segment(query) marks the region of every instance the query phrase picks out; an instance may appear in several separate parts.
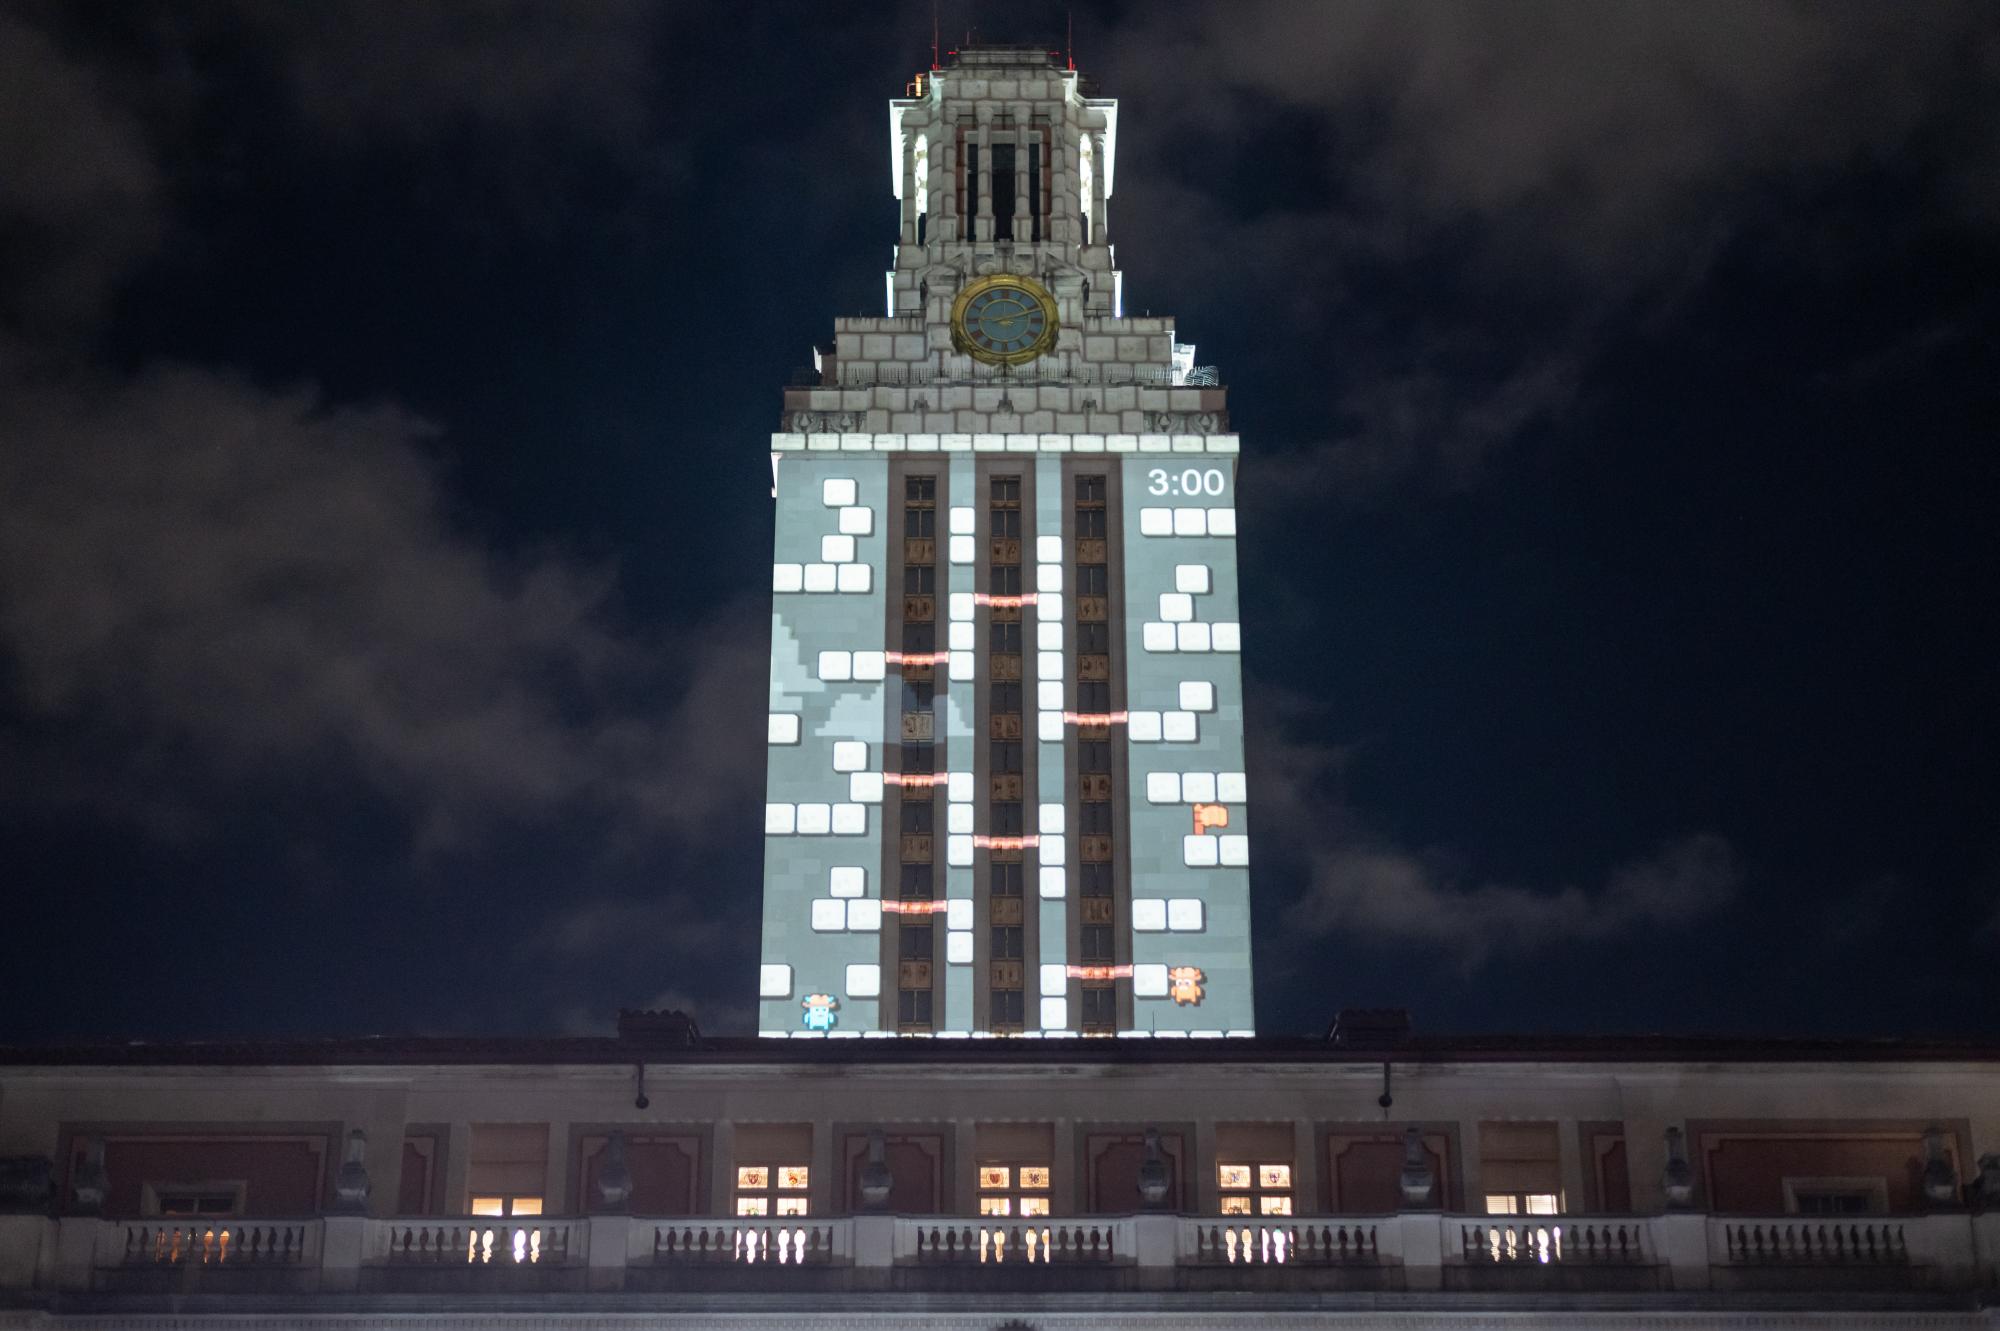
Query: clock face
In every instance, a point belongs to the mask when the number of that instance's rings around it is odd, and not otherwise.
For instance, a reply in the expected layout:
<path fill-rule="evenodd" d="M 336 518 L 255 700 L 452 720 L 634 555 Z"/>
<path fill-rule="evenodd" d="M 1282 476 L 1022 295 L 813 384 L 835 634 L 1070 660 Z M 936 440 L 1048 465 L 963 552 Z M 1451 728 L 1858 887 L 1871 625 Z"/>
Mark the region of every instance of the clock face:
<path fill-rule="evenodd" d="M 1055 345 L 1058 322 L 1054 300 L 1043 287 L 1029 279 L 1012 275 L 998 275 L 977 280 L 962 290 L 954 303 L 953 324 L 955 339 L 962 350 L 987 363 L 1019 364 L 1044 354 Z"/>

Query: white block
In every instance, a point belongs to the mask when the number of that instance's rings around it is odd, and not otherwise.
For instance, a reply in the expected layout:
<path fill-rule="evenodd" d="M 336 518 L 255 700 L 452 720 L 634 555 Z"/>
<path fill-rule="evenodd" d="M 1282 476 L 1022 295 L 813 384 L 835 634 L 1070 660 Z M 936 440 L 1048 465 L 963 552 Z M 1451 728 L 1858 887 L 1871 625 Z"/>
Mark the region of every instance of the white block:
<path fill-rule="evenodd" d="M 835 565 L 824 563 L 812 563 L 805 566 L 803 577 L 803 589 L 809 593 L 819 593 L 832 592 L 837 589 L 837 569 Z"/>
<path fill-rule="evenodd" d="M 1164 964 L 1142 963 L 1133 966 L 1133 992 L 1135 997 L 1165 997 L 1168 993 L 1168 967 Z"/>
<path fill-rule="evenodd" d="M 952 834 L 972 834 L 974 830 L 974 810 L 972 804 L 948 804 L 947 831 Z"/>
<path fill-rule="evenodd" d="M 954 506 L 949 509 L 949 532 L 954 535 L 970 535 L 975 533 L 975 509 L 969 506 Z"/>
<path fill-rule="evenodd" d="M 858 898 L 864 893 L 866 884 L 866 869 L 859 866 L 835 866 L 830 871 L 830 891 L 835 898 Z"/>
<path fill-rule="evenodd" d="M 1059 652 L 1063 646 L 1063 626 L 1059 619 L 1053 621 L 1043 620 L 1038 617 L 1036 628 L 1036 645 L 1039 650 L 1047 652 Z"/>
<path fill-rule="evenodd" d="M 1215 867 L 1218 863 L 1218 849 L 1217 838 L 1205 835 L 1189 835 L 1184 837 L 1184 863 L 1190 867 Z"/>
<path fill-rule="evenodd" d="M 1128 739 L 1133 742 L 1156 742 L 1160 740 L 1162 729 L 1161 713 L 1154 711 L 1130 711 L 1128 715 Z"/>
<path fill-rule="evenodd" d="M 766 807 L 765 830 L 766 835 L 786 835 L 794 833 L 796 829 L 796 807 L 790 803 L 768 803 Z"/>
<path fill-rule="evenodd" d="M 946 959 L 949 964 L 969 964 L 973 961 L 974 949 L 972 934 L 968 932 L 949 932 L 947 936 Z"/>
<path fill-rule="evenodd" d="M 814 931 L 825 932 L 845 930 L 846 924 L 846 903 L 833 898 L 822 898 L 811 901 L 811 927 Z"/>
<path fill-rule="evenodd" d="M 864 506 L 851 506 L 842 508 L 839 513 L 838 529 L 841 533 L 853 536 L 866 536 L 872 534 L 872 509 Z"/>
<path fill-rule="evenodd" d="M 1173 534 L 1173 515 L 1171 510 L 1161 507 L 1145 507 L 1140 509 L 1140 532 L 1142 536 L 1168 536 Z"/>
<path fill-rule="evenodd" d="M 1212 627 L 1213 650 L 1220 652 L 1240 652 L 1240 625 L 1236 622 L 1217 622 Z"/>
<path fill-rule="evenodd" d="M 1060 565 L 1064 556 L 1061 538 L 1057 536 L 1043 535 L 1036 538 L 1036 558 L 1038 563 Z"/>
<path fill-rule="evenodd" d="M 1208 509 L 1208 522 L 1209 534 L 1220 537 L 1233 537 L 1237 534 L 1235 509 L 1226 507 Z"/>
<path fill-rule="evenodd" d="M 1060 963 L 1044 963 L 1039 966 L 1039 988 L 1041 993 L 1047 995 L 1059 995 L 1066 992 L 1067 983 L 1066 966 Z"/>
<path fill-rule="evenodd" d="M 1173 534 L 1177 536 L 1202 536 L 1207 534 L 1206 510 L 1201 508 L 1180 507 L 1173 510 Z"/>
<path fill-rule="evenodd" d="M 1061 592 L 1062 587 L 1062 568 L 1061 564 L 1048 563 L 1037 565 L 1036 578 L 1037 593 Z"/>
<path fill-rule="evenodd" d="M 949 678 L 954 681 L 969 681 L 975 677 L 975 656 L 973 651 L 950 651 L 948 659 Z"/>
<path fill-rule="evenodd" d="M 1142 648 L 1150 652 L 1171 652 L 1176 650 L 1177 635 L 1175 625 L 1161 622 L 1145 622 L 1142 629 Z"/>
<path fill-rule="evenodd" d="M 1225 834 L 1217 838 L 1220 842 L 1220 862 L 1224 865 L 1232 867 L 1248 866 L 1247 834 Z"/>
<path fill-rule="evenodd" d="M 845 993 L 851 997 L 874 997 L 880 994 L 880 966 L 876 963 L 851 963 L 846 966 L 845 978 L 846 982 Z"/>
<path fill-rule="evenodd" d="M 1207 772 L 1187 772 L 1182 774 L 1181 782 L 1184 801 L 1191 803 L 1214 803 L 1216 799 L 1216 783 L 1214 774 Z"/>
<path fill-rule="evenodd" d="M 1066 896 L 1066 871 L 1062 866 L 1044 863 L 1039 870 L 1039 894 L 1042 899 L 1059 900 Z"/>
<path fill-rule="evenodd" d="M 1241 772 L 1224 772 L 1217 775 L 1217 798 L 1223 803 L 1244 803 L 1247 799 L 1247 783 L 1246 774 Z"/>
<path fill-rule="evenodd" d="M 1152 803 L 1176 803 L 1181 802 L 1180 774 L 1170 771 L 1149 772 L 1146 777 L 1146 793 L 1148 801 Z"/>
<path fill-rule="evenodd" d="M 1037 678 L 1061 678 L 1064 673 L 1063 657 L 1061 651 L 1038 651 L 1037 656 Z"/>
<path fill-rule="evenodd" d="M 974 537 L 967 535 L 954 535 L 949 538 L 949 561 L 954 564 L 971 564 L 975 561 L 976 547 Z"/>
<path fill-rule="evenodd" d="M 781 593 L 802 591 L 803 586 L 803 566 L 797 563 L 778 563 L 773 565 L 773 591 Z"/>
<path fill-rule="evenodd" d="M 1184 593 L 1201 594 L 1209 592 L 1211 587 L 1209 566 L 1202 564 L 1184 564 L 1176 566 L 1176 590 Z"/>
<path fill-rule="evenodd" d="M 1164 931 L 1166 927 L 1166 904 L 1163 898 L 1134 898 L 1131 903 L 1131 920 L 1133 930 L 1141 932 L 1155 932 Z"/>
<path fill-rule="evenodd" d="M 1040 836 L 1038 846 L 1038 857 L 1052 863 L 1063 863 L 1066 859 L 1066 841 L 1064 836 L 1060 834 Z"/>
<path fill-rule="evenodd" d="M 974 781 L 972 772 L 955 772 L 948 773 L 947 782 L 947 797 L 950 801 L 959 803 L 970 802 L 974 797 Z"/>
<path fill-rule="evenodd" d="M 1162 714 L 1162 738 L 1170 742 L 1195 742 L 1198 737 L 1197 721 L 1194 713 L 1183 711 L 1170 711 Z"/>
<path fill-rule="evenodd" d="M 871 932 L 879 932 L 881 923 L 881 902 L 871 899 L 846 901 L 846 922 L 848 930 Z"/>
<path fill-rule="evenodd" d="M 947 901 L 947 928 L 954 930 L 969 930 L 973 928 L 975 911 L 973 900 L 960 898 Z"/>
<path fill-rule="evenodd" d="M 1214 686 L 1210 681 L 1182 681 L 1179 686 L 1179 698 L 1181 709 L 1200 712 L 1212 711 L 1215 707 Z"/>
<path fill-rule="evenodd" d="M 767 742 L 771 744 L 797 744 L 800 739 L 800 715 L 791 713 L 771 713 L 768 717 L 768 729 Z"/>
<path fill-rule="evenodd" d="M 972 592 L 953 592 L 949 594 L 948 607 L 949 618 L 953 621 L 972 621 L 976 613 L 976 603 Z"/>
<path fill-rule="evenodd" d="M 831 831 L 831 805 L 827 803 L 802 803 L 797 806 L 797 829 L 800 835 L 825 835 Z"/>
<path fill-rule="evenodd" d="M 1172 898 L 1167 901 L 1167 923 L 1169 930 L 1186 932 L 1201 931 L 1204 927 L 1204 906 L 1202 900 L 1195 898 Z"/>
<path fill-rule="evenodd" d="M 867 593 L 872 587 L 872 568 L 866 563 L 846 563 L 838 566 L 836 572 L 836 590 L 842 593 Z"/>
<path fill-rule="evenodd" d="M 857 501 L 857 481 L 851 478 L 828 478 L 823 481 L 822 490 L 822 499 L 825 506 L 839 508 L 854 505 Z"/>
<path fill-rule="evenodd" d="M 1160 618 L 1168 622 L 1177 624 L 1191 620 L 1193 616 L 1192 597 L 1185 593 L 1162 593 L 1159 598 Z"/>
<path fill-rule="evenodd" d="M 864 741 L 840 740 L 834 743 L 832 760 L 834 769 L 839 772 L 857 772 L 868 766 L 868 746 Z"/>
<path fill-rule="evenodd" d="M 1038 831 L 1043 834 L 1061 834 L 1064 830 L 1065 807 L 1062 803 L 1040 803 L 1038 813 Z"/>
<path fill-rule="evenodd" d="M 1183 652 L 1207 652 L 1211 646 L 1211 626 L 1205 623 L 1184 623 L 1176 625 L 1176 647 Z"/>
<path fill-rule="evenodd" d="M 1037 706 L 1043 709 L 1063 710 L 1064 705 L 1064 686 L 1061 680 L 1044 680 L 1037 683 Z"/>
<path fill-rule="evenodd" d="M 853 655 L 853 672 L 855 680 L 876 681 L 884 679 L 886 674 L 886 653 L 880 650 L 856 651 Z M 861 567 L 865 570 L 866 566 L 848 566 Z"/>
<path fill-rule="evenodd" d="M 791 966 L 783 963 L 765 963 L 759 967 L 759 996 L 766 998 L 781 998 L 790 997 L 792 990 Z"/>
<path fill-rule="evenodd" d="M 1065 998 L 1057 997 L 1045 997 L 1040 1000 L 1041 1026 L 1044 1031 L 1063 1030 L 1068 1028 L 1067 1002 Z"/>
<path fill-rule="evenodd" d="M 838 564 L 853 561 L 855 554 L 855 542 L 852 536 L 833 534 L 822 536 L 820 557 L 823 562 Z"/>
<path fill-rule="evenodd" d="M 973 839 L 971 835 L 954 835 L 947 838 L 947 864 L 954 867 L 965 867 L 973 864 Z"/>
<path fill-rule="evenodd" d="M 1057 591 L 1044 595 L 1038 594 L 1036 616 L 1038 621 L 1060 621 L 1063 616 L 1063 595 Z"/>
<path fill-rule="evenodd" d="M 955 621 L 948 624 L 947 647 L 954 651 L 974 651 L 976 644 L 976 627 L 973 623 L 965 621 Z"/>
<path fill-rule="evenodd" d="M 817 677 L 824 681 L 844 681 L 852 678 L 852 653 L 843 650 L 820 651 L 817 661 Z"/>
<path fill-rule="evenodd" d="M 879 804 L 883 801 L 884 784 L 882 775 L 878 772 L 854 772 L 850 777 L 849 800 L 865 804 Z"/>

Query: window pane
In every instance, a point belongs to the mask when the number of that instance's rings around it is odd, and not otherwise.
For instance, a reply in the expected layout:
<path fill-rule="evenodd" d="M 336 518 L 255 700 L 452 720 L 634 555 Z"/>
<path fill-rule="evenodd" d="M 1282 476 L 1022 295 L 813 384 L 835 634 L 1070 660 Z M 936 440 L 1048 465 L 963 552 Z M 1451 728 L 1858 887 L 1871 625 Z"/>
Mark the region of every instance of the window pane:
<path fill-rule="evenodd" d="M 1045 1197 L 1026 1196 L 1020 1199 L 1020 1214 L 1024 1216 L 1046 1216 L 1050 1214 L 1050 1200 Z"/>
<path fill-rule="evenodd" d="M 1003 1166 L 981 1166 L 979 1170 L 979 1188 L 984 1189 L 1005 1188 L 1011 1185 L 1012 1173 L 1011 1168 Z"/>
<path fill-rule="evenodd" d="M 808 1214 L 808 1199 L 803 1197 L 781 1197 L 776 1200 L 776 1214 L 780 1216 L 803 1216 Z"/>
<path fill-rule="evenodd" d="M 1516 1214 L 1515 1198 L 1511 1195 L 1500 1195 L 1490 1194 L 1485 1197 L 1486 1213 L 1490 1215 L 1509 1215 Z"/>
<path fill-rule="evenodd" d="M 1246 1195 L 1230 1195 L 1221 1198 L 1221 1213 L 1225 1215 L 1251 1215 L 1251 1199 Z"/>
<path fill-rule="evenodd" d="M 806 1165 L 781 1166 L 777 1186 L 782 1189 L 793 1190 L 806 1189 L 809 1185 L 808 1181 L 809 1169 Z"/>
<path fill-rule="evenodd" d="M 1265 1215 L 1292 1215 L 1292 1202 L 1290 1196 L 1264 1196 L 1259 1198 L 1259 1213 Z"/>
<path fill-rule="evenodd" d="M 1050 1187 L 1050 1168 L 1026 1166 L 1020 1169 L 1020 1187 L 1024 1189 L 1046 1189 Z"/>
<path fill-rule="evenodd" d="M 761 1197 L 738 1197 L 736 1205 L 736 1214 L 740 1216 L 763 1216 L 768 1214 L 768 1199 Z"/>
<path fill-rule="evenodd" d="M 543 1200 L 538 1197 L 514 1197 L 509 1200 L 508 1214 L 515 1216 L 540 1216 L 543 1211 Z"/>
<path fill-rule="evenodd" d="M 1287 1164 L 1266 1164 L 1259 1167 L 1259 1186 L 1265 1188 L 1281 1188 L 1288 1189 L 1292 1186 L 1291 1167 Z"/>
<path fill-rule="evenodd" d="M 981 1197 L 979 1201 L 979 1214 L 986 1216 L 1006 1216 L 1011 1214 L 1011 1199 L 1004 1197 Z"/>
<path fill-rule="evenodd" d="M 472 1197 L 471 1206 L 471 1214 L 475 1216 L 500 1216 L 505 1214 L 503 1198 L 495 1196 Z"/>
<path fill-rule="evenodd" d="M 1559 1213 L 1559 1198 L 1553 1194 L 1530 1194 L 1525 1197 L 1525 1213 L 1535 1215 L 1553 1215 Z"/>
<path fill-rule="evenodd" d="M 1247 1165 L 1231 1165 L 1225 1164 L 1218 1167 L 1218 1180 L 1220 1188 L 1229 1189 L 1248 1189 L 1251 1185 L 1251 1167 Z"/>
<path fill-rule="evenodd" d="M 737 1187 L 747 1189 L 762 1189 L 770 1187 L 770 1172 L 768 1167 L 760 1166 L 739 1167 L 737 1171 Z"/>

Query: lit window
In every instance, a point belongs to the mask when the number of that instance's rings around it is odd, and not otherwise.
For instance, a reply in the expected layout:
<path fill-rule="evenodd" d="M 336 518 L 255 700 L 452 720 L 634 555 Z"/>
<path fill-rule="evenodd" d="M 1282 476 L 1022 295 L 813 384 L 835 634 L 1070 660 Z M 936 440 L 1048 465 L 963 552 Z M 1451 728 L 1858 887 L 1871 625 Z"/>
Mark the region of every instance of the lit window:
<path fill-rule="evenodd" d="M 1245 1215 L 1286 1216 L 1293 1214 L 1292 1167 L 1287 1163 L 1225 1163 L 1217 1165 L 1221 1213 L 1227 1215 Z"/>
<path fill-rule="evenodd" d="M 471 1214 L 478 1216 L 538 1216 L 542 1214 L 543 1204 L 540 1196 L 498 1195 L 477 1195 L 471 1198 Z"/>
<path fill-rule="evenodd" d="M 750 1165 L 737 1168 L 735 1215 L 744 1216 L 803 1216 L 808 1214 L 808 1198 L 802 1194 L 809 1188 L 809 1168 L 805 1165 Z"/>
<path fill-rule="evenodd" d="M 983 1216 L 1049 1216 L 1050 1210 L 1051 1169 L 1045 1165 L 981 1164 L 978 1168 L 979 1191 L 979 1214 Z"/>
<path fill-rule="evenodd" d="M 1555 1215 L 1561 1211 L 1559 1195 L 1550 1193 L 1517 1193 L 1495 1194 L 1485 1194 L 1486 1213 L 1490 1215 Z"/>

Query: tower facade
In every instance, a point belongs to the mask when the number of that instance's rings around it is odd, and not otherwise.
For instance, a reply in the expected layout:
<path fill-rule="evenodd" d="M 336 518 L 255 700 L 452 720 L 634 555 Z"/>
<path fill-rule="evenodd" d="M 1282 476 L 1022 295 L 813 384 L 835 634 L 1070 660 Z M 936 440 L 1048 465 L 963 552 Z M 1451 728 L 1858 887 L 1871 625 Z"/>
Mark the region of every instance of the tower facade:
<path fill-rule="evenodd" d="M 1041 51 L 991 47 L 963 51 L 890 104 L 891 180 L 902 211 L 884 318 L 836 319 L 833 345 L 791 389 L 771 448 L 776 516 L 759 1028 L 767 1035 L 1249 1036 L 1252 1032 L 1248 842 L 1236 563 L 1235 457 L 1222 389 L 1165 317 L 1125 317 L 1110 221 L 1119 115 Z"/>

